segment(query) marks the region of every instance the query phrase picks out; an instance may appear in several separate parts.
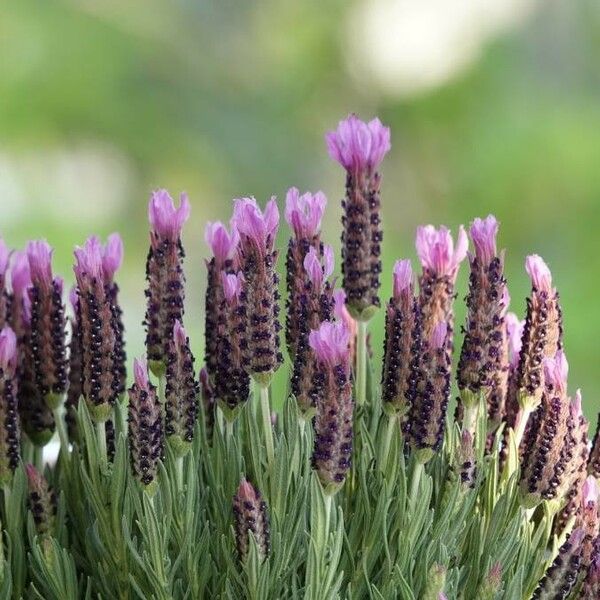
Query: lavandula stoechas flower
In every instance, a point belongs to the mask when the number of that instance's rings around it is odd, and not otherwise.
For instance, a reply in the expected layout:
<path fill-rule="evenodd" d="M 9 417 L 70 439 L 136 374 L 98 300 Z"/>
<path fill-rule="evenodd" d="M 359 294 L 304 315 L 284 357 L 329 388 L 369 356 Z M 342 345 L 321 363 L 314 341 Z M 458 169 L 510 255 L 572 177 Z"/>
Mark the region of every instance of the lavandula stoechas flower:
<path fill-rule="evenodd" d="M 207 270 L 207 283 L 205 299 L 205 365 L 212 383 L 214 384 L 216 377 L 218 359 L 220 351 L 219 346 L 223 338 L 223 330 L 225 318 L 223 311 L 225 299 L 223 294 L 222 273 L 234 273 L 238 268 L 237 253 L 239 241 L 239 236 L 234 226 L 230 233 L 221 222 L 208 222 L 205 228 L 205 240 L 212 253 L 211 259 L 206 262 Z"/>
<path fill-rule="evenodd" d="M 144 323 L 146 330 L 146 346 L 149 366 L 154 373 L 159 376 L 163 375 L 166 367 L 166 357 L 175 321 L 183 322 L 184 304 L 184 287 L 185 279 L 182 265 L 184 254 L 181 238 L 181 231 L 190 214 L 190 205 L 186 194 L 181 194 L 179 207 L 175 208 L 173 200 L 166 190 L 156 190 L 152 195 L 149 203 L 148 214 L 151 228 L 150 235 L 150 246 L 146 264 L 146 272 L 147 288 L 146 292 L 147 308 Z"/>
<path fill-rule="evenodd" d="M 587 570 L 591 565 L 595 556 L 596 550 L 595 546 L 596 539 L 600 540 L 599 535 L 600 527 L 599 504 L 599 489 L 597 480 L 591 475 L 584 480 L 579 500 L 580 505 L 575 522 L 575 527 L 581 527 L 585 533 L 583 544 L 582 561 L 582 567 Z"/>
<path fill-rule="evenodd" d="M 215 384 L 215 395 L 227 419 L 234 419 L 240 407 L 244 405 L 250 395 L 250 378 L 244 367 L 244 350 L 246 342 L 244 338 L 245 324 L 245 312 L 242 300 L 243 275 L 240 271 L 236 274 L 221 272 L 223 299 L 223 306 L 221 310 L 223 317 L 221 340 L 218 350 Z"/>
<path fill-rule="evenodd" d="M 575 584 L 581 567 L 582 543 L 585 536 L 585 531 L 581 528 L 577 528 L 571 534 L 565 542 L 561 546 L 558 554 L 549 568 L 533 594 L 532 600 L 544 600 L 567 599 Z"/>
<path fill-rule="evenodd" d="M 35 379 L 39 393 L 48 406 L 53 410 L 59 406 L 66 391 L 68 383 L 66 343 L 66 324 L 65 311 L 62 298 L 63 279 L 53 276 L 51 264 L 52 250 L 46 241 L 32 241 L 26 246 L 32 285 L 28 289 L 30 304 L 31 346 Z"/>
<path fill-rule="evenodd" d="M 334 265 L 333 249 L 329 246 L 324 245 L 321 257 L 315 248 L 311 247 L 305 257 L 303 267 L 304 271 L 303 288 L 299 290 L 296 297 L 297 327 L 296 349 L 294 357 L 293 370 L 291 380 L 291 391 L 295 398 L 302 416 L 306 419 L 310 418 L 314 415 L 316 399 L 313 392 L 313 378 L 316 368 L 316 358 L 309 345 L 309 338 L 310 332 L 317 329 L 322 322 L 331 320 L 333 315 L 333 306 L 332 287 L 328 280 L 333 271 Z"/>
<path fill-rule="evenodd" d="M 200 397 L 204 413 L 204 421 L 206 434 L 209 444 L 212 439 L 215 421 L 215 395 L 213 387 L 210 381 L 207 369 L 204 366 L 200 371 L 199 377 L 200 393 Z"/>
<path fill-rule="evenodd" d="M 448 340 L 450 329 L 448 323 L 442 320 L 434 326 L 428 338 L 423 336 L 415 399 L 410 409 L 408 423 L 410 443 L 417 456 L 419 462 L 424 463 L 431 459 L 441 446 L 443 439 L 446 414 L 450 390 L 451 374 L 451 358 Z"/>
<path fill-rule="evenodd" d="M 7 288 L 7 272 L 9 264 L 10 255 L 10 251 L 1 237 L 0 239 L 0 330 L 10 319 L 11 300 Z"/>
<path fill-rule="evenodd" d="M 270 528 L 267 507 L 259 491 L 246 480 L 242 479 L 233 499 L 234 526 L 237 550 L 240 561 L 244 562 L 248 555 L 250 547 L 250 535 L 252 535 L 258 549 L 260 561 L 266 560 L 270 551 Z"/>
<path fill-rule="evenodd" d="M 470 232 L 475 250 L 469 257 L 470 267 L 469 292 L 467 298 L 468 313 L 464 330 L 465 334 L 458 365 L 458 385 L 460 392 L 460 400 L 464 408 L 477 407 L 481 395 L 486 399 L 488 418 L 492 431 L 501 423 L 504 412 L 508 375 L 508 346 L 504 321 L 508 300 L 506 282 L 503 271 L 503 252 L 498 252 L 496 246 L 498 223 L 494 216 L 489 215 L 486 219 L 475 219 L 470 228 Z"/>
<path fill-rule="evenodd" d="M 134 383 L 128 391 L 129 395 L 129 411 L 128 418 L 129 428 L 128 435 L 130 451 L 130 459 L 133 476 L 140 481 L 152 494 L 158 469 L 158 462 L 161 458 L 163 453 L 163 437 L 161 407 L 157 396 L 156 389 L 150 382 L 148 376 L 148 367 L 146 361 L 142 359 L 135 359 L 134 364 Z"/>
<path fill-rule="evenodd" d="M 476 469 L 477 468 L 474 450 L 473 436 L 469 430 L 465 429 L 461 434 L 460 444 L 457 449 L 457 469 L 459 478 L 462 485 L 466 487 L 475 487 Z"/>
<path fill-rule="evenodd" d="M 69 383 L 65 405 L 65 420 L 69 437 L 72 442 L 77 441 L 77 421 L 76 416 L 80 399 L 83 394 L 83 350 L 81 344 L 81 332 L 79 326 L 78 316 L 79 312 L 79 299 L 76 286 L 70 290 L 69 298 L 72 309 L 72 316 L 70 317 L 71 329 L 71 336 L 69 346 Z"/>
<path fill-rule="evenodd" d="M 346 194 L 343 203 L 342 265 L 343 283 L 348 308 L 353 317 L 359 320 L 368 321 L 380 305 L 379 293 L 381 266 L 381 245 L 383 237 L 380 214 L 380 190 L 381 178 L 377 169 L 390 148 L 390 130 L 382 125 L 378 118 L 367 123 L 363 122 L 356 115 L 352 114 L 338 124 L 338 129 L 325 135 L 330 156 L 346 169 Z"/>
<path fill-rule="evenodd" d="M 413 275 L 410 260 L 402 260 L 395 263 L 393 273 L 393 294 L 388 303 L 386 314 L 383 368 L 382 373 L 382 398 L 385 410 L 392 414 L 406 415 L 415 398 L 417 378 L 416 378 L 421 346 L 421 323 L 419 306 L 413 290 Z"/>
<path fill-rule="evenodd" d="M 351 315 L 346 306 L 346 294 L 343 288 L 338 288 L 333 291 L 333 314 L 336 320 L 342 321 L 350 331 L 350 346 L 351 364 L 354 366 L 356 362 L 356 342 L 358 326 L 357 322 Z"/>
<path fill-rule="evenodd" d="M 74 268 L 77 284 L 77 331 L 79 338 L 79 349 L 81 353 L 82 392 L 93 420 L 102 423 L 108 419 L 117 400 L 122 386 L 122 375 L 119 351 L 117 344 L 113 313 L 105 284 L 103 264 L 103 247 L 97 237 L 90 237 L 82 247 L 76 247 L 74 253 L 76 261 Z"/>
<path fill-rule="evenodd" d="M 190 349 L 189 339 L 181 323 L 177 320 L 174 326 L 167 357 L 166 370 L 165 403 L 165 434 L 178 456 L 182 456 L 188 451 L 193 438 L 196 420 L 199 389 L 194 373 L 194 358 Z"/>
<path fill-rule="evenodd" d="M 526 270 L 531 279 L 532 287 L 531 295 L 527 300 L 527 311 L 520 355 L 517 377 L 517 385 L 519 397 L 519 403 L 521 407 L 527 406 L 529 410 L 533 410 L 540 402 L 544 388 L 544 376 L 543 361 L 545 357 L 552 357 L 562 346 L 562 330 L 561 313 L 557 291 L 552 286 L 552 279 L 550 271 L 542 258 L 536 255 L 531 255 L 526 258 Z"/>
<path fill-rule="evenodd" d="M 341 487 L 351 464 L 353 433 L 353 406 L 351 372 L 350 333 L 344 322 L 326 322 L 322 323 L 318 329 L 311 332 L 309 336 L 309 344 L 316 357 L 316 369 L 313 379 L 315 390 L 317 411 L 314 421 L 315 438 L 312 459 L 313 467 L 316 471 L 326 493 L 333 494 Z"/>
<path fill-rule="evenodd" d="M 509 369 L 505 407 L 505 412 L 506 432 L 508 428 L 514 428 L 519 410 L 518 391 L 517 377 L 522 343 L 522 337 L 525 324 L 525 320 L 520 320 L 515 313 L 509 312 L 505 316 L 505 329 L 508 346 L 508 363 Z"/>
<path fill-rule="evenodd" d="M 567 395 L 567 386 L 568 364 L 562 351 L 558 351 L 555 357 L 544 359 L 544 371 L 545 389 L 539 406 L 533 416 L 530 427 L 524 440 L 524 451 L 522 461 L 520 486 L 523 504 L 527 507 L 533 507 L 543 500 L 560 500 L 559 493 L 568 477 L 569 464 L 573 456 L 573 446 L 570 429 L 572 425 L 570 404 Z"/>
<path fill-rule="evenodd" d="M 287 288 L 286 311 L 286 343 L 291 360 L 294 361 L 300 330 L 303 324 L 300 312 L 300 302 L 305 291 L 306 281 L 304 262 L 307 254 L 312 247 L 320 255 L 323 249 L 320 238 L 321 222 L 327 201 L 325 195 L 320 191 L 313 194 L 309 192 L 301 195 L 297 188 L 290 188 L 287 193 L 286 198 L 285 218 L 293 233 L 288 245 L 286 260 L 286 283 Z"/>
<path fill-rule="evenodd" d="M 422 273 L 419 278 L 419 301 L 422 315 L 423 331 L 422 335 L 423 339 L 429 339 L 435 327 L 442 321 L 446 322 L 449 334 L 447 342 L 452 352 L 453 322 L 453 303 L 455 295 L 455 282 L 460 264 L 467 255 L 468 239 L 463 227 L 460 227 L 455 248 L 451 233 L 444 225 L 437 230 L 431 225 L 418 227 L 416 237 L 416 250 L 422 266 Z"/>
<path fill-rule="evenodd" d="M 14 332 L 7 324 L 0 332 L 0 485 L 5 484 L 11 480 L 13 473 L 19 464 L 20 452 L 20 430 L 17 399 L 17 340 Z"/>
<path fill-rule="evenodd" d="M 41 536 L 48 535 L 53 535 L 57 510 L 57 501 L 55 493 L 42 473 L 39 472 L 32 464 L 28 464 L 25 468 L 28 484 L 28 505 L 33 517 L 37 533 Z"/>
<path fill-rule="evenodd" d="M 18 351 L 18 357 L 17 366 L 19 383 L 18 388 L 18 407 L 22 429 L 33 444 L 41 447 L 47 444 L 55 433 L 55 423 L 52 411 L 47 405 L 39 392 L 35 379 L 33 354 L 31 344 L 31 304 L 28 290 L 31 285 L 31 281 L 28 258 L 26 252 L 14 252 L 11 263 L 11 276 L 12 292 L 10 322 L 17 337 Z"/>
<path fill-rule="evenodd" d="M 253 198 L 235 199 L 233 222 L 240 236 L 239 253 L 242 271 L 244 276 L 241 299 L 245 314 L 245 332 L 244 365 L 247 372 L 262 386 L 268 385 L 272 376 L 284 359 L 280 351 L 279 332 L 281 328 L 279 321 L 279 305 L 278 276 L 275 268 L 278 252 L 273 249 L 279 223 L 279 213 L 274 197 L 267 204 L 263 213 Z"/>

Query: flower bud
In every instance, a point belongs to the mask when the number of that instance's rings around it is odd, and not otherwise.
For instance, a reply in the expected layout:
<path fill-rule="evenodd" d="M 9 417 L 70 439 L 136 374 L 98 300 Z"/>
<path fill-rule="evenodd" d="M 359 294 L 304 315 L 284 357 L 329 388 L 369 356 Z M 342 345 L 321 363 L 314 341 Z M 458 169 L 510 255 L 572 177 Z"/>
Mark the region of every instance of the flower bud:
<path fill-rule="evenodd" d="M 249 483 L 246 479 L 242 479 L 233 499 L 234 526 L 237 550 L 240 561 L 244 562 L 248 555 L 250 547 L 250 535 L 252 535 L 257 546 L 261 561 L 268 557 L 270 550 L 270 530 L 266 504 L 262 498 L 260 492 Z"/>
<path fill-rule="evenodd" d="M 57 505 L 56 495 L 43 475 L 32 465 L 28 464 L 25 468 L 27 477 L 29 491 L 28 504 L 33 517 L 38 535 L 42 536 L 54 534 Z"/>

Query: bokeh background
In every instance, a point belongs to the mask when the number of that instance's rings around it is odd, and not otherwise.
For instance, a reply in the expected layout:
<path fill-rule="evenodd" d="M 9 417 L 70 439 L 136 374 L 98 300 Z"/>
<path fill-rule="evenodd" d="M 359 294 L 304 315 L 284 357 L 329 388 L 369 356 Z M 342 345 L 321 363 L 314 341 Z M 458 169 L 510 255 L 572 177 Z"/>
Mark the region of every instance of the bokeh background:
<path fill-rule="evenodd" d="M 492 211 L 500 220 L 513 308 L 522 314 L 529 283 L 523 269 L 524 255 L 536 251 L 548 260 L 561 293 L 565 319 L 565 343 L 571 366 L 571 386 L 583 388 L 586 412 L 592 419 L 600 406 L 599 309 L 600 269 L 600 3 L 596 0 L 245 0 L 4 0 L 0 6 L 0 233 L 12 247 L 21 247 L 31 237 L 45 237 L 55 246 L 56 267 L 72 282 L 72 248 L 94 232 L 105 236 L 118 229 L 126 241 L 126 259 L 121 278 L 130 357 L 143 351 L 144 265 L 147 246 L 146 202 L 152 188 L 167 187 L 174 195 L 185 189 L 191 198 L 194 213 L 185 231 L 188 281 L 187 324 L 197 355 L 202 356 L 202 300 L 205 280 L 203 230 L 206 219 L 229 219 L 232 197 L 254 195 L 262 202 L 273 193 L 282 201 L 289 186 L 324 191 L 330 199 L 324 237 L 337 248 L 344 174 L 327 156 L 322 135 L 352 110 L 366 119 L 376 115 L 392 127 L 392 151 L 384 163 L 383 206 L 385 234 L 385 295 L 389 294 L 394 259 L 414 255 L 414 230 L 419 223 L 445 224 L 454 229 Z M 382 338 L 375 333 L 372 345 L 378 354 Z M 467 291 L 461 273 L 459 301 Z M 381 332 L 381 314 L 372 328 Z"/>

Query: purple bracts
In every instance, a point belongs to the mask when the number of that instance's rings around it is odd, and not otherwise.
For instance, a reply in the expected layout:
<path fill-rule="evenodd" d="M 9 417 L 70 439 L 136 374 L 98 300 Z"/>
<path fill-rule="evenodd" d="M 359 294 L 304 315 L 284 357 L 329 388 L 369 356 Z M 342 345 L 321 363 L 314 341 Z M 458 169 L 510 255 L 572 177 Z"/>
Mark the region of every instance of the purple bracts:
<path fill-rule="evenodd" d="M 262 561 L 268 557 L 270 550 L 270 528 L 267 507 L 259 491 L 250 484 L 246 479 L 242 479 L 233 500 L 234 527 L 238 557 L 242 563 L 247 558 L 250 546 L 250 535 L 252 535 L 257 546 Z"/>
<path fill-rule="evenodd" d="M 20 457 L 20 429 L 17 400 L 17 340 L 13 331 L 9 326 L 5 326 L 0 332 L 0 484 L 4 485 L 12 479 L 12 475 L 19 463 Z"/>

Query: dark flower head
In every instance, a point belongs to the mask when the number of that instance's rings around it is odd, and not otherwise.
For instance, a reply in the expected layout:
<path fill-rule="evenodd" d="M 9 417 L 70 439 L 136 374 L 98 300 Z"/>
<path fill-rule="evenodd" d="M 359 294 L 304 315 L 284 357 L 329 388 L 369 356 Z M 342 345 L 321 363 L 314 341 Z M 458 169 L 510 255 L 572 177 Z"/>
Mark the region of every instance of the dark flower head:
<path fill-rule="evenodd" d="M 5 326 L 0 332 L 0 484 L 7 484 L 11 479 L 14 471 L 18 465 L 20 456 L 20 429 L 17 400 L 17 379 L 16 374 L 18 353 L 17 352 L 17 340 L 14 332 L 9 326 Z"/>
<path fill-rule="evenodd" d="M 29 509 L 32 513 L 37 533 L 42 536 L 49 535 L 54 535 L 57 506 L 56 495 L 45 478 L 32 464 L 28 464 L 25 468 L 28 483 L 29 495 L 28 501 Z"/>
<path fill-rule="evenodd" d="M 212 439 L 215 421 L 215 397 L 214 390 L 210 382 L 207 369 L 205 367 L 200 370 L 199 378 L 200 396 L 203 407 L 206 436 L 210 444 Z"/>
<path fill-rule="evenodd" d="M 246 561 L 250 548 L 250 536 L 252 536 L 257 547 L 261 562 L 268 557 L 270 550 L 270 529 L 266 503 L 262 498 L 260 492 L 249 483 L 246 479 L 242 479 L 233 499 L 234 528 L 238 555 L 241 562 Z"/>

